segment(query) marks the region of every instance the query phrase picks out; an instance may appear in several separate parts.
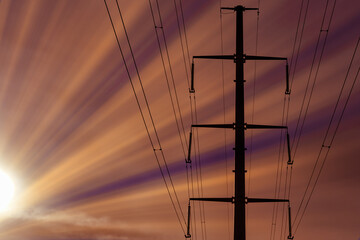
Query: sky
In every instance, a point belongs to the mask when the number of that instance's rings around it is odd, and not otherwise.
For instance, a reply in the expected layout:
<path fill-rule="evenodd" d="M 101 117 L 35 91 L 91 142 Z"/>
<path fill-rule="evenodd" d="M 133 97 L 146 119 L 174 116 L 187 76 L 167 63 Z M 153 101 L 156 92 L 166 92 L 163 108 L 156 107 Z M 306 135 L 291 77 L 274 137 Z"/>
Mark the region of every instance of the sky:
<path fill-rule="evenodd" d="M 291 95 L 285 95 L 286 61 L 245 61 L 245 122 L 254 124 L 287 125 L 293 164 L 287 165 L 286 131 L 277 130 L 246 130 L 246 196 L 254 198 L 290 198 L 293 239 L 360 239 L 360 161 L 359 157 L 360 135 L 360 85 L 359 81 L 360 51 L 356 46 L 359 42 L 360 2 L 355 0 L 232 1 L 198 0 L 154 0 L 118 1 L 119 13 L 116 1 L 86 0 L 67 1 L 63 0 L 1 0 L 0 5 L 0 169 L 10 175 L 15 185 L 15 195 L 8 209 L 0 213 L 0 240 L 59 240 L 76 239 L 99 240 L 142 240 L 183 239 L 186 232 L 189 197 L 232 197 L 234 193 L 234 151 L 234 133 L 232 129 L 193 129 L 191 163 L 186 164 L 191 124 L 234 123 L 234 91 L 235 65 L 233 61 L 194 59 L 194 79 L 195 93 L 189 93 L 192 55 L 235 54 L 235 13 L 228 10 L 220 11 L 220 7 L 233 7 L 240 4 L 246 7 L 259 7 L 259 11 L 245 11 L 244 16 L 244 52 L 248 55 L 275 56 L 288 58 Z M 192 202 L 190 232 L 193 240 L 233 239 L 233 207 L 232 203 Z M 288 235 L 287 203 L 248 203 L 246 207 L 246 239 L 286 239 Z"/>

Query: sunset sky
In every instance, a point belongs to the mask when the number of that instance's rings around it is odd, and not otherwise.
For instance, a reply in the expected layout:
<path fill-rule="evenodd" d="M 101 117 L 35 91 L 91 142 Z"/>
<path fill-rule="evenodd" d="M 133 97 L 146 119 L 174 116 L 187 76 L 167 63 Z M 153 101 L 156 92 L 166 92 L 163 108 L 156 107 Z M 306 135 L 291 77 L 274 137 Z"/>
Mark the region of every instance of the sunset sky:
<path fill-rule="evenodd" d="M 255 124 L 288 125 L 293 165 L 287 165 L 286 131 L 277 130 L 246 130 L 246 196 L 256 198 L 290 198 L 294 239 L 304 240 L 313 239 L 360 239 L 360 85 L 358 76 L 360 64 L 360 2 L 356 0 L 274 0 L 224 1 L 214 0 L 118 0 L 119 13 L 116 0 L 88 0 L 0 0 L 0 170 L 11 176 L 15 186 L 14 197 L 8 208 L 0 213 L 0 240 L 148 240 L 184 239 L 186 231 L 188 199 L 192 197 L 232 197 L 234 193 L 234 131 L 230 129 L 193 129 L 191 164 L 186 164 L 191 124 L 234 123 L 234 93 L 235 65 L 233 61 L 195 59 L 195 93 L 189 93 L 189 86 L 192 56 L 201 55 L 235 54 L 235 15 L 233 11 L 220 11 L 220 7 L 233 7 L 240 4 L 246 7 L 259 7 L 259 11 L 245 11 L 244 16 L 244 52 L 249 55 L 288 57 L 291 94 L 285 95 L 285 61 L 245 61 L 245 122 Z M 233 207 L 232 203 L 192 202 L 191 233 L 193 240 L 233 239 Z M 247 239 L 286 239 L 288 235 L 287 204 L 253 203 L 247 205 L 246 228 Z M 107 9 L 108 8 L 119 42 L 115 36 Z"/>

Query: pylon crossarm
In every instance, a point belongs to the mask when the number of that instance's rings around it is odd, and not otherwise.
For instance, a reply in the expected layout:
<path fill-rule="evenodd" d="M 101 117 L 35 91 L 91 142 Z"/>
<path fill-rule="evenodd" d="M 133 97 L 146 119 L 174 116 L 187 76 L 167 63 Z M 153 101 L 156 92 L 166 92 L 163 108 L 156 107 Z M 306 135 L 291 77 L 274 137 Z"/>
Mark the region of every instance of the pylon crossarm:
<path fill-rule="evenodd" d="M 251 124 L 247 124 L 245 123 L 244 129 L 288 129 L 288 127 L 287 126 L 283 126 L 265 125 Z M 287 147 L 288 153 L 288 159 L 287 164 L 292 166 L 293 162 L 291 158 L 291 154 L 290 139 L 288 131 L 286 134 Z"/>
<path fill-rule="evenodd" d="M 234 129 L 235 127 L 235 125 L 233 124 L 194 124 L 190 126 L 195 127 L 211 128 L 229 128 Z"/>
<path fill-rule="evenodd" d="M 291 91 L 290 92 L 289 85 L 289 70 L 287 58 L 283 57 L 277 57 L 265 56 L 261 56 L 245 55 L 244 53 L 243 57 L 244 61 L 249 60 L 282 60 L 286 61 L 286 87 L 285 94 L 288 95 L 289 95 Z"/>
<path fill-rule="evenodd" d="M 234 198 L 190 198 L 191 201 L 205 201 L 220 202 L 227 202 L 234 203 Z"/>
<path fill-rule="evenodd" d="M 286 129 L 289 127 L 285 126 L 282 126 L 268 125 L 251 124 L 245 124 L 245 129 Z"/>
<path fill-rule="evenodd" d="M 268 125 L 250 124 L 249 124 L 245 123 L 244 128 L 245 129 L 286 129 L 289 127 L 285 126 Z M 235 129 L 236 127 L 234 123 L 232 124 L 194 124 L 190 126 L 194 127 L 211 128 L 226 128 Z"/>
<path fill-rule="evenodd" d="M 242 6 L 238 6 L 234 7 L 221 7 L 221 10 L 231 10 L 235 11 L 240 10 L 246 11 L 247 10 L 259 10 L 259 8 L 246 8 Z"/>
<path fill-rule="evenodd" d="M 231 60 L 236 60 L 236 56 L 234 55 L 205 55 L 203 56 L 193 56 L 193 58 L 191 68 L 191 84 L 189 90 L 190 93 L 195 93 L 194 84 L 194 60 L 195 58 L 206 59 L 214 59 Z"/>
<path fill-rule="evenodd" d="M 201 56 L 193 56 L 193 58 L 209 59 L 215 59 L 230 60 L 235 60 L 235 55 L 205 55 Z"/>
<path fill-rule="evenodd" d="M 289 202 L 289 200 L 287 199 L 276 199 L 260 198 L 245 198 L 245 203 L 255 203 L 270 202 Z"/>
<path fill-rule="evenodd" d="M 245 55 L 244 53 L 244 59 L 247 60 L 287 60 L 287 58 L 283 57 L 277 57 L 265 56 L 261 56 Z"/>
<path fill-rule="evenodd" d="M 231 10 L 235 11 L 235 8 L 233 7 L 221 7 L 221 10 Z"/>

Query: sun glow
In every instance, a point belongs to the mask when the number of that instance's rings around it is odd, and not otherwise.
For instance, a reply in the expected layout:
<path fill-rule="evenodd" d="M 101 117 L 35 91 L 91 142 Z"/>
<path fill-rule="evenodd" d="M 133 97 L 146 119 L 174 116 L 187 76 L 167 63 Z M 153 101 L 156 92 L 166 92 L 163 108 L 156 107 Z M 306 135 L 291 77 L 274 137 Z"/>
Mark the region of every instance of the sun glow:
<path fill-rule="evenodd" d="M 14 184 L 10 177 L 7 174 L 0 170 L 0 211 L 4 211 L 7 210 L 10 203 L 13 197 L 14 193 Z"/>

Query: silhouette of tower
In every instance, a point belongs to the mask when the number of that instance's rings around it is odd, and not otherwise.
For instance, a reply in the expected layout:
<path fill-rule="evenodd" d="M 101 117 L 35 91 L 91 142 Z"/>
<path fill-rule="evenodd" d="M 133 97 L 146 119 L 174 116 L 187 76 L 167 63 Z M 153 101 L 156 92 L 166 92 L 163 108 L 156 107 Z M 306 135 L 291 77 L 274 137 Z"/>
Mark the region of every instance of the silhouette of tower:
<path fill-rule="evenodd" d="M 286 87 L 285 94 L 290 94 L 289 86 L 288 67 L 287 58 L 279 57 L 253 56 L 244 54 L 243 29 L 243 12 L 250 10 L 258 10 L 258 8 L 247 8 L 240 5 L 231 8 L 226 7 L 220 9 L 229 10 L 233 10 L 236 14 L 236 53 L 233 55 L 219 55 L 193 56 L 191 84 L 190 93 L 195 92 L 194 85 L 194 59 L 211 59 L 234 60 L 236 67 L 235 94 L 235 122 L 230 124 L 193 124 L 192 127 L 221 128 L 233 129 L 235 133 L 235 168 L 234 172 L 235 178 L 235 196 L 230 198 L 190 198 L 189 201 L 205 201 L 226 202 L 234 204 L 234 240 L 246 240 L 245 209 L 247 203 L 272 202 L 289 202 L 289 199 L 250 198 L 245 196 L 245 145 L 245 133 L 246 129 L 288 129 L 287 126 L 277 126 L 269 125 L 249 124 L 245 123 L 244 104 L 244 63 L 249 60 L 277 60 L 286 61 Z M 286 135 L 288 154 L 288 160 L 287 164 L 292 165 L 290 150 L 289 135 L 287 131 Z M 190 203 L 188 209 L 188 222 L 186 238 L 190 238 Z M 292 239 L 291 226 L 290 204 L 288 205 L 289 223 L 289 232 L 288 239 Z M 187 162 L 191 162 L 190 156 L 191 150 L 192 132 L 190 132 L 188 157 Z"/>

